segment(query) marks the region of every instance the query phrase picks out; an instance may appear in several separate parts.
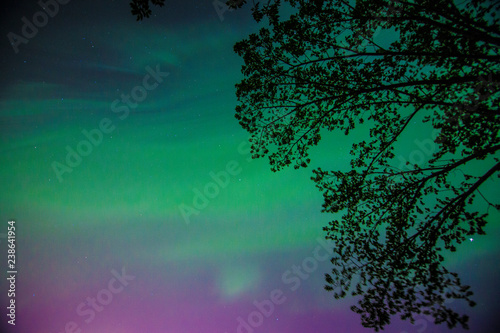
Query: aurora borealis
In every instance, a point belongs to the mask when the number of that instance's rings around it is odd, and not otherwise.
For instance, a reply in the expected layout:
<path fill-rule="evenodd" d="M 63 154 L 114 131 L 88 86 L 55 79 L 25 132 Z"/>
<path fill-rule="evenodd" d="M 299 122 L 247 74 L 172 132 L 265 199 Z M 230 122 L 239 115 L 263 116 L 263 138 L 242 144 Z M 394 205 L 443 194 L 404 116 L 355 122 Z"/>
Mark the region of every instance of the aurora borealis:
<path fill-rule="evenodd" d="M 35 1 L 9 1 L 2 15 L 0 99 L 1 142 L 0 147 L 0 234 L 7 233 L 7 220 L 16 220 L 17 279 L 15 327 L 6 323 L 7 280 L 1 279 L 2 328 L 7 332 L 42 333 L 156 333 L 212 332 L 233 333 L 372 332 L 362 327 L 358 316 L 349 310 L 354 299 L 336 300 L 323 289 L 325 273 L 329 272 L 328 247 L 322 229 L 333 217 L 321 212 L 322 196 L 310 179 L 313 168 L 348 168 L 351 138 L 329 134 L 312 152 L 312 166 L 304 170 L 287 169 L 273 174 L 265 159 L 251 160 L 247 144 L 248 135 L 233 116 L 236 101 L 234 84 L 241 80 L 241 60 L 233 51 L 233 44 L 258 29 L 247 6 L 237 11 L 225 11 L 210 2 L 168 0 L 163 8 L 153 7 L 153 17 L 137 23 L 126 1 L 87 2 L 74 0 L 60 3 L 57 13 L 15 52 L 7 37 L 9 31 L 22 36 L 23 16 L 30 20 L 42 7 Z M 498 292 L 500 215 L 491 208 L 486 235 L 473 238 L 448 257 L 449 269 L 459 272 L 463 281 L 472 286 L 477 304 L 473 309 L 458 303 L 457 307 L 470 315 L 471 332 L 493 332 L 500 301 Z M 448 332 L 445 325 L 436 325 L 421 315 L 414 325 L 396 320 L 385 330 L 389 332 Z M 499 198 L 498 178 L 480 189 L 487 198 Z M 420 148 L 411 137 L 400 143 L 404 159 Z M 416 129 L 412 132 L 421 142 L 431 137 L 431 133 Z M 1 237 L 1 253 L 6 263 L 7 245 Z"/>

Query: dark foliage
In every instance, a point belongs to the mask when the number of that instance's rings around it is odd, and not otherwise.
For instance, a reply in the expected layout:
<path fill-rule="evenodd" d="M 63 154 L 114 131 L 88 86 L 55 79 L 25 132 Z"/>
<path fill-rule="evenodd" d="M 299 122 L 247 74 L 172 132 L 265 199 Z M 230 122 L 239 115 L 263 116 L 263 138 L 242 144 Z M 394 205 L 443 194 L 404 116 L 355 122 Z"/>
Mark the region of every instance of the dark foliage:
<path fill-rule="evenodd" d="M 348 171 L 315 169 L 312 179 L 324 195 L 323 212 L 343 214 L 324 228 L 328 238 L 335 241 L 332 273 L 326 275 L 327 288 L 337 299 L 351 293 L 362 298 L 352 310 L 360 314 L 364 326 L 378 330 L 384 328 L 396 314 L 413 322 L 415 314 L 433 315 L 436 323 L 467 327 L 468 316 L 458 314 L 444 302 L 448 299 L 463 299 L 473 307 L 470 288 L 463 285 L 457 275 L 443 267 L 444 251 L 455 251 L 457 246 L 471 236 L 484 233 L 488 210 L 481 212 L 474 210 L 472 205 L 477 195 L 481 195 L 488 207 L 500 208 L 483 197 L 479 189 L 490 177 L 499 177 L 500 57 L 499 1 L 471 0 L 459 3 L 449 0 L 380 0 L 334 1 L 277 0 L 254 4 L 253 15 L 256 21 L 267 20 L 267 26 L 234 45 L 234 51 L 244 59 L 244 79 L 236 85 L 238 103 L 235 116 L 251 136 L 253 158 L 268 156 L 273 172 L 293 164 L 295 168 L 307 167 L 310 162 L 307 151 L 320 142 L 323 131 L 334 131 L 347 136 L 360 127 L 369 127 L 369 138 L 352 145 L 350 167 Z M 413 126 L 426 126 L 435 130 L 434 151 L 425 162 L 398 167 L 395 151 L 397 140 Z M 480 166 L 471 174 L 462 172 L 473 163 Z M 286 19 L 282 8 L 286 6 L 296 10 L 287 9 Z M 377 37 L 385 34 L 385 41 Z"/>
<path fill-rule="evenodd" d="M 150 6 L 150 1 L 152 5 L 155 5 L 160 7 L 164 6 L 164 4 L 165 0 L 132 0 L 130 3 L 131 11 L 132 15 L 136 16 L 137 20 L 137 21 L 141 21 L 143 18 L 149 18 L 152 13 Z"/>

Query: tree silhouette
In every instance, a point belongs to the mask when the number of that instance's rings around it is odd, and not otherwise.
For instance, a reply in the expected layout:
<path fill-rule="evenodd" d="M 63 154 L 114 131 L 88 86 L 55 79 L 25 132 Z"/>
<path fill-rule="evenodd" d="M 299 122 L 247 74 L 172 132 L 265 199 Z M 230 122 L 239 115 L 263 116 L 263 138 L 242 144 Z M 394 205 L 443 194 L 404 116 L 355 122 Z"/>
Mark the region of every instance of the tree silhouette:
<path fill-rule="evenodd" d="M 130 3 L 131 11 L 132 15 L 136 16 L 138 22 L 139 21 L 143 20 L 143 18 L 149 18 L 152 12 L 150 8 L 150 4 L 149 4 L 151 1 L 151 4 L 156 5 L 160 7 L 164 6 L 164 4 L 165 0 L 132 0 Z"/>
<path fill-rule="evenodd" d="M 253 16 L 256 21 L 269 21 L 265 27 L 235 45 L 233 50 L 245 60 L 241 70 L 245 77 L 237 86 L 236 118 L 251 135 L 253 158 L 268 156 L 273 172 L 293 164 L 295 168 L 306 167 L 310 162 L 308 151 L 320 141 L 322 131 L 339 131 L 345 135 L 366 129 L 370 137 L 352 145 L 350 171 L 334 171 L 314 170 L 312 179 L 324 195 L 323 212 L 343 214 L 324 228 L 327 238 L 335 242 L 331 274 L 326 274 L 326 288 L 338 299 L 350 293 L 360 298 L 358 304 L 350 308 L 361 315 L 362 324 L 377 331 L 390 323 L 391 317 L 397 314 L 413 323 L 415 314 L 433 315 L 436 323 L 446 323 L 451 328 L 457 325 L 468 328 L 468 317 L 457 313 L 444 302 L 449 299 L 463 299 L 472 307 L 470 287 L 462 284 L 456 273 L 448 271 L 443 264 L 443 255 L 474 234 L 483 234 L 490 205 L 499 210 L 500 205 L 489 202 L 478 189 L 491 177 L 499 176 L 500 162 L 496 153 L 499 149 L 500 57 L 499 1 L 468 0 L 459 4 L 451 0 L 382 0 L 332 1 L 277 0 L 253 4 Z M 398 164 L 395 153 L 398 140 L 415 126 L 434 130 L 435 135 L 425 143 L 430 156 L 426 161 Z M 471 207 L 478 193 L 483 198 L 488 208 L 481 212 Z M 462 171 L 473 164 L 475 174 Z"/>
<path fill-rule="evenodd" d="M 137 21 L 141 21 L 145 18 L 149 18 L 152 13 L 151 6 L 150 8 L 150 3 L 157 6 L 162 7 L 164 6 L 165 0 L 132 0 L 130 3 L 131 11 L 132 15 L 136 16 Z M 226 4 L 229 8 L 236 9 L 241 7 L 246 4 L 247 0 L 226 0 Z"/>

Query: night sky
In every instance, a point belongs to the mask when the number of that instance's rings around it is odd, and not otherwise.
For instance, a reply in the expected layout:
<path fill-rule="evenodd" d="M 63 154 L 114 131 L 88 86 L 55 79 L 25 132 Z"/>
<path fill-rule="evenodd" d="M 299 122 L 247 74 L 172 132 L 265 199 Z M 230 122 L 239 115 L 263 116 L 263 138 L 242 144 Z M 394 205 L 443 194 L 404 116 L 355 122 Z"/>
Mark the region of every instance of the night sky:
<path fill-rule="evenodd" d="M 251 160 L 247 143 L 248 135 L 233 116 L 236 103 L 234 84 L 240 82 L 242 60 L 233 51 L 233 44 L 258 29 L 247 6 L 237 11 L 218 13 L 211 1 L 167 1 L 164 8 L 153 8 L 153 17 L 138 23 L 132 15 L 127 1 L 72 1 L 60 5 L 56 13 L 30 38 L 14 47 L 9 43 L 9 32 L 22 36 L 23 16 L 31 22 L 41 7 L 36 1 L 8 1 L 1 14 L 0 103 L 0 242 L 2 270 L 7 271 L 7 221 L 16 220 L 16 327 L 7 324 L 7 272 L 0 283 L 3 331 L 37 333 L 167 333 L 202 332 L 237 333 L 373 332 L 361 326 L 359 317 L 348 308 L 356 302 L 351 297 L 340 301 L 324 290 L 324 273 L 330 272 L 329 254 L 322 227 L 335 217 L 321 213 L 322 196 L 310 179 L 313 168 L 344 169 L 348 166 L 350 143 L 357 138 L 330 135 L 313 150 L 311 167 L 303 170 L 288 169 L 273 174 L 266 159 Z M 466 310 L 470 317 L 471 332 L 492 332 L 500 305 L 499 290 L 500 215 L 491 208 L 486 234 L 465 242 L 447 261 L 449 270 L 460 272 L 463 283 L 472 285 L 478 305 L 471 309 L 456 300 L 456 308 Z M 415 325 L 395 319 L 386 332 L 447 332 L 446 326 L 435 326 L 430 319 L 419 315 Z M 414 140 L 431 139 L 431 131 L 418 129 L 400 145 L 404 159 L 420 149 Z M 500 197 L 498 178 L 481 187 L 482 193 L 491 199 Z"/>

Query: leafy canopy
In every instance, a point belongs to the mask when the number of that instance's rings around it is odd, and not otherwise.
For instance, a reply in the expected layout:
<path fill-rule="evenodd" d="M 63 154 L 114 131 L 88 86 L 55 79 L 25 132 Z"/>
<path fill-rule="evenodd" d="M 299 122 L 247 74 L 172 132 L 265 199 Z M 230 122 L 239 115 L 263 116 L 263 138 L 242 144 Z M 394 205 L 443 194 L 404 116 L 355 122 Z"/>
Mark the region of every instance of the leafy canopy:
<path fill-rule="evenodd" d="M 152 3 L 151 4 L 156 6 L 163 7 L 165 2 L 165 0 L 132 0 L 130 3 L 131 11 L 132 15 L 136 16 L 137 21 L 142 21 L 144 17 L 145 18 L 149 18 L 152 13 L 151 9 L 150 8 L 150 2 Z"/>
<path fill-rule="evenodd" d="M 432 315 L 437 323 L 467 327 L 468 317 L 457 313 L 444 302 L 449 299 L 463 299 L 473 306 L 470 287 L 462 285 L 458 275 L 444 268 L 444 251 L 455 251 L 457 245 L 473 235 L 484 233 L 488 211 L 479 212 L 471 206 L 479 193 L 488 207 L 500 208 L 483 197 L 479 189 L 489 178 L 499 175 L 500 163 L 497 153 L 499 149 L 500 57 L 499 1 L 470 0 L 463 2 L 448 0 L 382 0 L 332 1 L 277 0 L 253 4 L 253 17 L 266 23 L 260 30 L 234 45 L 235 52 L 243 58 L 243 79 L 237 86 L 236 118 L 251 135 L 253 158 L 268 157 L 273 172 L 292 165 L 296 168 L 307 167 L 310 162 L 308 150 L 320 142 L 322 133 L 332 131 L 347 135 L 359 127 L 369 126 L 369 138 L 353 144 L 350 153 L 352 157 L 349 171 L 315 169 L 312 179 L 324 195 L 323 212 L 343 214 L 325 227 L 326 237 L 337 243 L 331 261 L 334 267 L 326 276 L 327 288 L 338 298 L 351 294 L 361 298 L 352 310 L 360 314 L 363 325 L 378 330 L 384 328 L 396 314 L 413 322 L 416 314 Z M 432 155 L 424 162 L 399 165 L 395 154 L 396 142 L 413 127 L 434 128 Z M 477 175 L 462 172 L 475 162 Z"/>

